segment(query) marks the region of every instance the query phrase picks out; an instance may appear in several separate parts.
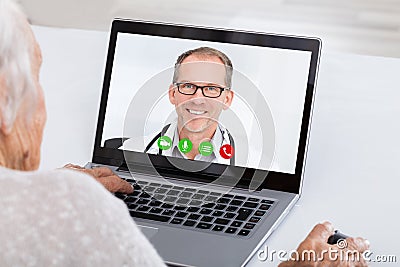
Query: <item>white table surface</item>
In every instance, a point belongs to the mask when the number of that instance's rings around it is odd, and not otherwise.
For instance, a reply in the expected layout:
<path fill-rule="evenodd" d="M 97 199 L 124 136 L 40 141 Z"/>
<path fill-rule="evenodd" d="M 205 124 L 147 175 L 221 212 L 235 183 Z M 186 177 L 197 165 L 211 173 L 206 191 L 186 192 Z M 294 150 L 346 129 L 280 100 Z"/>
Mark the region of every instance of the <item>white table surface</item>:
<path fill-rule="evenodd" d="M 369 239 L 374 255 L 395 255 L 400 263 L 400 232 L 399 227 L 400 152 L 400 59 L 363 56 L 350 54 L 323 53 L 321 62 L 303 191 L 303 195 L 293 210 L 265 244 L 271 250 L 292 250 L 301 242 L 315 223 L 330 220 L 335 227 L 353 236 L 363 236 Z M 42 158 L 41 169 L 52 169 L 68 163 L 83 164 L 90 161 L 94 141 L 108 39 L 108 33 L 102 32 L 52 28 L 34 26 L 34 32 L 42 50 L 44 60 L 41 72 L 41 82 L 45 92 L 48 117 L 42 148 Z M 248 266 L 276 266 L 278 262 L 261 262 L 255 256 Z M 386 264 L 374 263 L 370 266 L 397 266 L 399 263 Z"/>

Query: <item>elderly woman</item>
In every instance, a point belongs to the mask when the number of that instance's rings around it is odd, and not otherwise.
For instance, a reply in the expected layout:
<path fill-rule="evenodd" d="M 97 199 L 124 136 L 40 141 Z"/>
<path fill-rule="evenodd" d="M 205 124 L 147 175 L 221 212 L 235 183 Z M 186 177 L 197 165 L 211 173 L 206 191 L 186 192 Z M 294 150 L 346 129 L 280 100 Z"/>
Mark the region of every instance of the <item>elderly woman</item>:
<path fill-rule="evenodd" d="M 140 231 L 130 216 L 124 204 L 107 191 L 101 184 L 114 193 L 118 191 L 128 193 L 132 191 L 131 186 L 116 176 L 108 169 L 84 170 L 78 166 L 71 165 L 67 166 L 81 172 L 64 169 L 40 172 L 34 171 L 39 167 L 41 139 L 46 118 L 46 113 L 43 92 L 39 83 L 39 72 L 42 60 L 40 49 L 34 37 L 26 18 L 17 5 L 11 0 L 0 0 L 0 229 L 0 266 L 165 266 L 161 258 Z M 324 223 L 316 226 L 297 250 L 314 249 L 319 256 L 322 251 L 332 247 L 325 242 L 333 230 L 331 223 Z M 365 262 L 330 261 L 326 259 L 321 262 L 291 261 L 282 263 L 282 266 L 303 266 L 324 265 L 337 266 L 363 266 Z M 368 248 L 368 244 L 362 239 L 348 239 L 349 247 L 361 252 Z"/>
<path fill-rule="evenodd" d="M 39 72 L 42 59 L 40 50 L 25 16 L 12 0 L 0 0 L 0 220 L 0 266 L 164 266 L 160 257 L 135 224 L 124 204 L 88 175 L 74 171 L 63 169 L 44 172 L 32 172 L 39 167 L 42 134 L 46 119 L 46 113 L 43 92 L 39 82 Z M 114 175 L 107 169 L 97 169 L 89 172 L 112 191 L 131 192 L 131 186 Z"/>

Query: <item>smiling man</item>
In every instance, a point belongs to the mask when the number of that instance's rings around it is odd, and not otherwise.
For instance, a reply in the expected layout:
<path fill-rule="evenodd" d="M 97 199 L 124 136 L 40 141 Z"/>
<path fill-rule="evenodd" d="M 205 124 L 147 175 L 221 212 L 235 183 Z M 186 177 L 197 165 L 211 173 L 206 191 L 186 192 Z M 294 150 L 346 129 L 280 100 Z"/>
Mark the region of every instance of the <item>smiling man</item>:
<path fill-rule="evenodd" d="M 169 88 L 169 102 L 174 105 L 177 116 L 177 121 L 167 125 L 147 144 L 145 152 L 169 156 L 234 165 L 234 140 L 228 130 L 218 121 L 222 111 L 230 108 L 234 95 L 231 87 L 232 81 L 232 62 L 225 54 L 218 50 L 208 47 L 201 47 L 185 52 L 179 56 L 175 64 L 173 81 Z"/>

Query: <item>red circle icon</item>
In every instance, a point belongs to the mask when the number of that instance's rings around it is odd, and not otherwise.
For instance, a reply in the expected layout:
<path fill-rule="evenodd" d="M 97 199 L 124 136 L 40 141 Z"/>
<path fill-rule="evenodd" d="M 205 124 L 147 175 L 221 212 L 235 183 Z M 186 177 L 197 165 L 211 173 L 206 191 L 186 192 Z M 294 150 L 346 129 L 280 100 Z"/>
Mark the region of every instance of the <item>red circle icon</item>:
<path fill-rule="evenodd" d="M 231 145 L 227 144 L 226 144 L 222 146 L 221 147 L 219 151 L 220 154 L 222 158 L 227 159 L 229 159 L 233 157 L 234 153 L 234 149 Z"/>

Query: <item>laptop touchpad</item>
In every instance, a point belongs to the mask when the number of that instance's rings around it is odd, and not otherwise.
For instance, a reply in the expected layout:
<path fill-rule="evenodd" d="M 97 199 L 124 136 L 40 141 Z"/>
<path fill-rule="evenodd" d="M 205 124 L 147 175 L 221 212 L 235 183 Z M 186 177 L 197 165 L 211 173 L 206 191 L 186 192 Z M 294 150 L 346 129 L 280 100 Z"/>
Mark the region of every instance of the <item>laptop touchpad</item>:
<path fill-rule="evenodd" d="M 158 231 L 158 228 L 151 227 L 147 226 L 138 225 L 140 230 L 141 230 L 144 235 L 150 240 Z"/>

